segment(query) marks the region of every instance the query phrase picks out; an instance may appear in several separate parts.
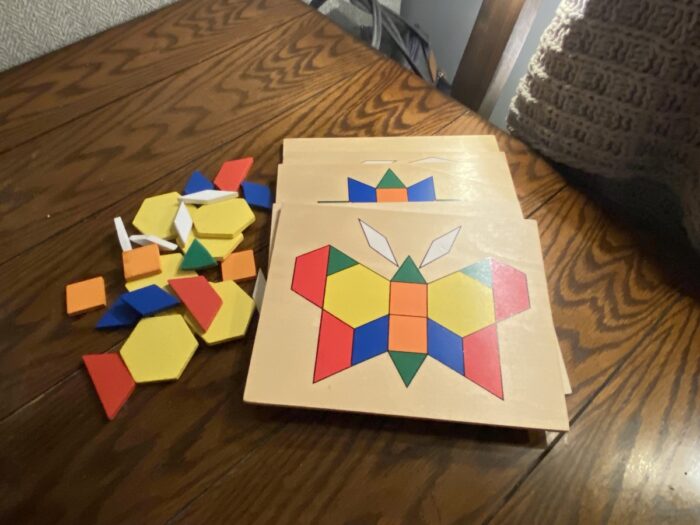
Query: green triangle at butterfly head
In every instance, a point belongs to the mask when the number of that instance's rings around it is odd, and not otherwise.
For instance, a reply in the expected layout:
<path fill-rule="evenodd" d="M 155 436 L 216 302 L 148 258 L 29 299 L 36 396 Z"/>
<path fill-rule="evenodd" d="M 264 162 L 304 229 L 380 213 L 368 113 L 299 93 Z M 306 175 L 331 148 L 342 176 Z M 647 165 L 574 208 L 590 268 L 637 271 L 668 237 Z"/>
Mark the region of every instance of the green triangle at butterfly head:
<path fill-rule="evenodd" d="M 405 186 L 395 173 L 389 168 L 377 185 L 377 189 L 388 188 L 405 188 Z"/>
<path fill-rule="evenodd" d="M 492 287 L 492 272 L 490 259 L 485 259 L 462 269 L 461 272 L 479 281 L 490 288 Z"/>
<path fill-rule="evenodd" d="M 408 387 L 417 373 L 428 354 L 420 353 L 394 351 L 390 351 L 389 354 L 404 384 Z"/>
<path fill-rule="evenodd" d="M 331 245 L 327 269 L 327 275 L 331 275 L 345 269 L 358 264 L 356 261 Z"/>
<path fill-rule="evenodd" d="M 216 261 L 204 246 L 198 239 L 194 239 L 186 253 L 180 267 L 183 270 L 197 270 L 212 267 L 217 265 Z"/>
<path fill-rule="evenodd" d="M 390 281 L 397 282 L 426 284 L 426 282 L 417 266 L 415 264 L 410 256 L 408 256 L 401 265 Z"/>

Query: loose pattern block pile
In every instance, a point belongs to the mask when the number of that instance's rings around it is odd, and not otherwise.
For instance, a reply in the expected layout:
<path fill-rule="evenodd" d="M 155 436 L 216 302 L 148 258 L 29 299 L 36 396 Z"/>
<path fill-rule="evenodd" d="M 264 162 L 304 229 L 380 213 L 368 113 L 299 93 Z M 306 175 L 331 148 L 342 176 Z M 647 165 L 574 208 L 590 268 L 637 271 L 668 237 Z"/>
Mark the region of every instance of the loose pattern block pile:
<path fill-rule="evenodd" d="M 260 195 L 269 195 L 269 188 L 253 182 L 250 203 L 237 192 L 253 165 L 253 159 L 248 157 L 225 162 L 213 182 L 197 170 L 186 180 L 182 195 L 176 192 L 146 197 L 131 223 L 136 232 L 130 236 L 121 216 L 113 220 L 120 253 L 125 292 L 118 294 L 96 323 L 96 328 L 102 330 L 130 330 L 119 352 L 83 356 L 83 361 L 108 418 L 113 419 L 135 389 L 135 384 L 178 380 L 203 340 L 206 345 L 215 345 L 240 338 L 246 334 L 257 302 L 235 282 L 255 277 L 256 268 L 252 250 L 233 252 L 243 241 L 243 231 L 256 220 L 251 205 L 260 207 Z M 66 285 L 66 307 L 68 315 L 77 315 L 108 305 L 103 276 Z M 218 266 L 221 260 L 222 281 L 217 282 L 197 273 Z"/>
<path fill-rule="evenodd" d="M 332 139 L 285 139 L 273 208 L 269 269 L 244 397 L 249 402 L 549 430 L 569 430 L 565 395 L 571 391 L 552 319 L 536 222 L 523 219 L 505 156 L 492 136 Z"/>

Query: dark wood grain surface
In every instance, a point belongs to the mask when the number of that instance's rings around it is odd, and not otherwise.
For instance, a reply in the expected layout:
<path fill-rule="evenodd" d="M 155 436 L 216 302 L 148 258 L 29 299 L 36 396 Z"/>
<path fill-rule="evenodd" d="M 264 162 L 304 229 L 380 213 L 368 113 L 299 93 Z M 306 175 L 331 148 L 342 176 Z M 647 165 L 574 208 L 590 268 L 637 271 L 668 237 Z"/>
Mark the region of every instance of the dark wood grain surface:
<path fill-rule="evenodd" d="M 1 325 L 0 362 L 0 523 L 456 523 L 700 522 L 699 399 L 700 306 L 688 287 L 690 256 L 653 244 L 569 185 L 543 159 L 408 72 L 349 37 L 319 15 L 293 0 L 203 0 L 178 3 L 0 75 L 0 229 L 4 248 L 0 254 Z M 118 214 L 130 221 L 143 197 L 180 188 L 194 168 L 213 174 L 224 159 L 249 154 L 257 159 L 251 179 L 273 184 L 282 138 L 289 136 L 348 136 L 495 133 L 508 158 L 524 214 L 538 220 L 555 322 L 574 390 L 569 402 L 572 431 L 546 442 L 540 434 L 522 431 L 245 405 L 241 399 L 256 323 L 244 340 L 198 352 L 178 383 L 140 386 L 115 421 L 107 423 L 79 358 L 86 353 L 117 351 L 128 332 L 96 333 L 97 312 L 70 320 L 64 313 L 64 284 L 96 273 L 106 276 L 109 298 L 121 293 L 121 265 L 110 219 Z M 267 261 L 269 214 L 256 211 L 257 221 L 247 232 L 244 247 L 255 248 L 257 262 Z"/>

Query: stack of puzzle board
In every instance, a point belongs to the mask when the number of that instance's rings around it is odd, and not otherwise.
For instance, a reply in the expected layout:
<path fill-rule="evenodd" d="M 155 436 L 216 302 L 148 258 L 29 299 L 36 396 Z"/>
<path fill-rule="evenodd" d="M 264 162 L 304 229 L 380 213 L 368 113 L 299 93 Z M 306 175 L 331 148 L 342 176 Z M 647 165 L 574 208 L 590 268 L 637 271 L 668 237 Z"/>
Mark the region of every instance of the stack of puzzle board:
<path fill-rule="evenodd" d="M 536 222 L 523 219 L 508 165 L 493 136 L 453 136 L 447 137 L 285 139 L 278 173 L 276 202 L 273 208 L 268 279 L 244 396 L 248 402 L 560 431 L 569 429 L 565 395 L 571 391 L 552 319 Z"/>

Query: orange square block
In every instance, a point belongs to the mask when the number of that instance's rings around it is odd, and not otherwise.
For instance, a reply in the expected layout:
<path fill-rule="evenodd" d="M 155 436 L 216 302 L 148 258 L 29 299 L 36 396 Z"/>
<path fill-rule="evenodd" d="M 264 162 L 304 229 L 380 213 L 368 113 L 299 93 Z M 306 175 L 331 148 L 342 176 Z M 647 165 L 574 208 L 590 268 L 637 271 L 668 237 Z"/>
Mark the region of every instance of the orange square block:
<path fill-rule="evenodd" d="M 397 315 L 390 315 L 389 320 L 389 350 L 422 353 L 427 353 L 427 317 L 417 317 Z"/>
<path fill-rule="evenodd" d="M 407 188 L 378 188 L 376 191 L 377 198 L 377 202 L 407 202 L 408 200 Z"/>
<path fill-rule="evenodd" d="M 414 316 L 427 316 L 427 285 L 416 283 L 391 282 L 390 289 L 390 314 Z"/>
<path fill-rule="evenodd" d="M 221 262 L 222 280 L 227 280 L 242 281 L 255 278 L 257 273 L 253 250 L 250 249 L 232 253 Z"/>
<path fill-rule="evenodd" d="M 160 254 L 158 245 L 154 244 L 150 244 L 145 246 L 122 252 L 123 268 L 124 276 L 127 281 L 160 273 L 161 269 Z"/>
<path fill-rule="evenodd" d="M 106 306 L 106 300 L 105 285 L 103 277 L 97 277 L 90 279 L 70 284 L 66 286 L 66 302 L 68 315 L 75 315 Z"/>

